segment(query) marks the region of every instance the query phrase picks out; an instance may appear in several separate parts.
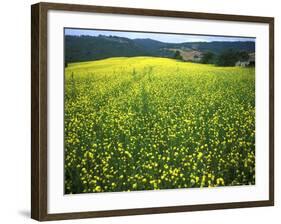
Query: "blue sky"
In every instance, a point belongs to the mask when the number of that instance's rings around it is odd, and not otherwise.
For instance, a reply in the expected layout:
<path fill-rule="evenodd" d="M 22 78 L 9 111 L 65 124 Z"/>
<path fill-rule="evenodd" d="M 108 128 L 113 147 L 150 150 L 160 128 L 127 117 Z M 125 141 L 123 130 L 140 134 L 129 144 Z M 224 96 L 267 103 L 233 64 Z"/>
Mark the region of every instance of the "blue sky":
<path fill-rule="evenodd" d="M 68 35 L 77 35 L 75 36 L 85 35 L 96 36 L 100 35 L 111 36 L 109 35 L 115 36 L 124 37 L 132 39 L 141 38 L 148 38 L 164 42 L 172 43 L 193 42 L 202 42 L 223 41 L 255 41 L 255 38 L 228 37 L 220 36 L 214 36 L 196 35 L 192 35 L 184 34 L 186 35 L 172 34 L 162 34 L 156 33 L 136 32 L 132 32 L 108 31 L 88 29 L 76 29 L 66 28 L 65 30 L 65 34 Z"/>

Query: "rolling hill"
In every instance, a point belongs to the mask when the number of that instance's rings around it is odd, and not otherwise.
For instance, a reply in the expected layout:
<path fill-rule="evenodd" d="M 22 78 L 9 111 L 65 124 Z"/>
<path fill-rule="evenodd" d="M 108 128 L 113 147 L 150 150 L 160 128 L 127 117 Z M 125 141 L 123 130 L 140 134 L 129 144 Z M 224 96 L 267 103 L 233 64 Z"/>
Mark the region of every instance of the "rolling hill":
<path fill-rule="evenodd" d="M 96 36 L 88 36 L 84 35 L 80 36 L 65 35 L 65 57 L 66 63 L 87 61 L 103 59 L 113 57 L 149 56 L 163 57 L 172 58 L 174 55 L 176 50 L 179 50 L 184 59 L 188 60 L 195 55 L 199 56 L 206 52 L 212 52 L 216 54 L 228 49 L 233 49 L 250 53 L 255 52 L 255 42 L 196 42 L 174 43 L 167 43 L 147 38 L 145 39 L 132 39 L 115 36 L 106 36 L 102 35 Z"/>

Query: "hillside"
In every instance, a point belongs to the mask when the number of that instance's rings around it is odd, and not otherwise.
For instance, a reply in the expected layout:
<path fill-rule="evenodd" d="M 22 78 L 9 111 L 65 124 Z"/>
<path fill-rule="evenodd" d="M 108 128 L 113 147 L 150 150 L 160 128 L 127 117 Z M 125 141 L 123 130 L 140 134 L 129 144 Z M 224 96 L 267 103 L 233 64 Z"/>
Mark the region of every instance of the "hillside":
<path fill-rule="evenodd" d="M 179 50 L 183 56 L 189 61 L 190 55 L 200 55 L 205 52 L 209 51 L 217 54 L 228 49 L 234 49 L 251 53 L 255 51 L 255 42 L 196 42 L 174 43 L 166 43 L 147 38 L 148 39 L 132 39 L 115 36 L 105 36 L 101 35 L 97 36 L 73 36 L 67 35 L 65 38 L 65 57 L 66 63 L 87 61 L 103 59 L 113 57 L 149 56 L 166 57 L 170 58 L 174 56 L 175 50 Z"/>

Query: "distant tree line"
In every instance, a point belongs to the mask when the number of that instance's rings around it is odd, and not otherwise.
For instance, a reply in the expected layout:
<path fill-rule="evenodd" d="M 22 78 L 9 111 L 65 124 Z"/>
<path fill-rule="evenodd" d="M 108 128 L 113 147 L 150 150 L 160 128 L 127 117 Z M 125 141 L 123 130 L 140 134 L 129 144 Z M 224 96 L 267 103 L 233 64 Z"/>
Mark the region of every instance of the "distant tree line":
<path fill-rule="evenodd" d="M 215 54 L 211 52 L 206 52 L 204 53 L 202 58 L 201 58 L 200 62 L 204 64 L 214 64 L 220 66 L 233 66 L 239 61 L 245 61 L 249 60 L 249 54 L 245 51 L 237 51 L 232 49 L 228 49 L 228 50 L 222 52 L 218 54 Z"/>

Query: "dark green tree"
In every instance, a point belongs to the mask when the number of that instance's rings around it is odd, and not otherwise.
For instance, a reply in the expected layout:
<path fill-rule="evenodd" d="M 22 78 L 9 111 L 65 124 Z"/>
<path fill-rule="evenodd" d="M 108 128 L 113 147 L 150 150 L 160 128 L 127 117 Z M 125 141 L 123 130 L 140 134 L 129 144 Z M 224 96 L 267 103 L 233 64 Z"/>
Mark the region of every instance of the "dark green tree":
<path fill-rule="evenodd" d="M 216 62 L 215 64 L 219 66 L 233 66 L 239 61 L 245 61 L 249 60 L 249 54 L 245 51 L 236 51 L 232 49 L 228 50 L 227 50 L 219 54 L 216 60 Z"/>
<path fill-rule="evenodd" d="M 241 61 L 248 61 L 249 59 L 249 54 L 245 51 L 240 51 L 236 54 L 238 54 L 238 59 Z"/>
<path fill-rule="evenodd" d="M 216 65 L 221 66 L 234 66 L 235 64 L 239 59 L 238 52 L 235 51 L 231 49 L 229 50 L 227 50 L 219 54 L 216 60 Z"/>
<path fill-rule="evenodd" d="M 214 63 L 215 58 L 215 54 L 211 52 L 205 52 L 203 55 L 202 59 L 201 57 L 201 63 L 206 64 L 210 64 Z"/>
<path fill-rule="evenodd" d="M 181 52 L 177 50 L 175 53 L 174 58 L 178 60 L 182 60 L 183 59 L 180 53 Z"/>

